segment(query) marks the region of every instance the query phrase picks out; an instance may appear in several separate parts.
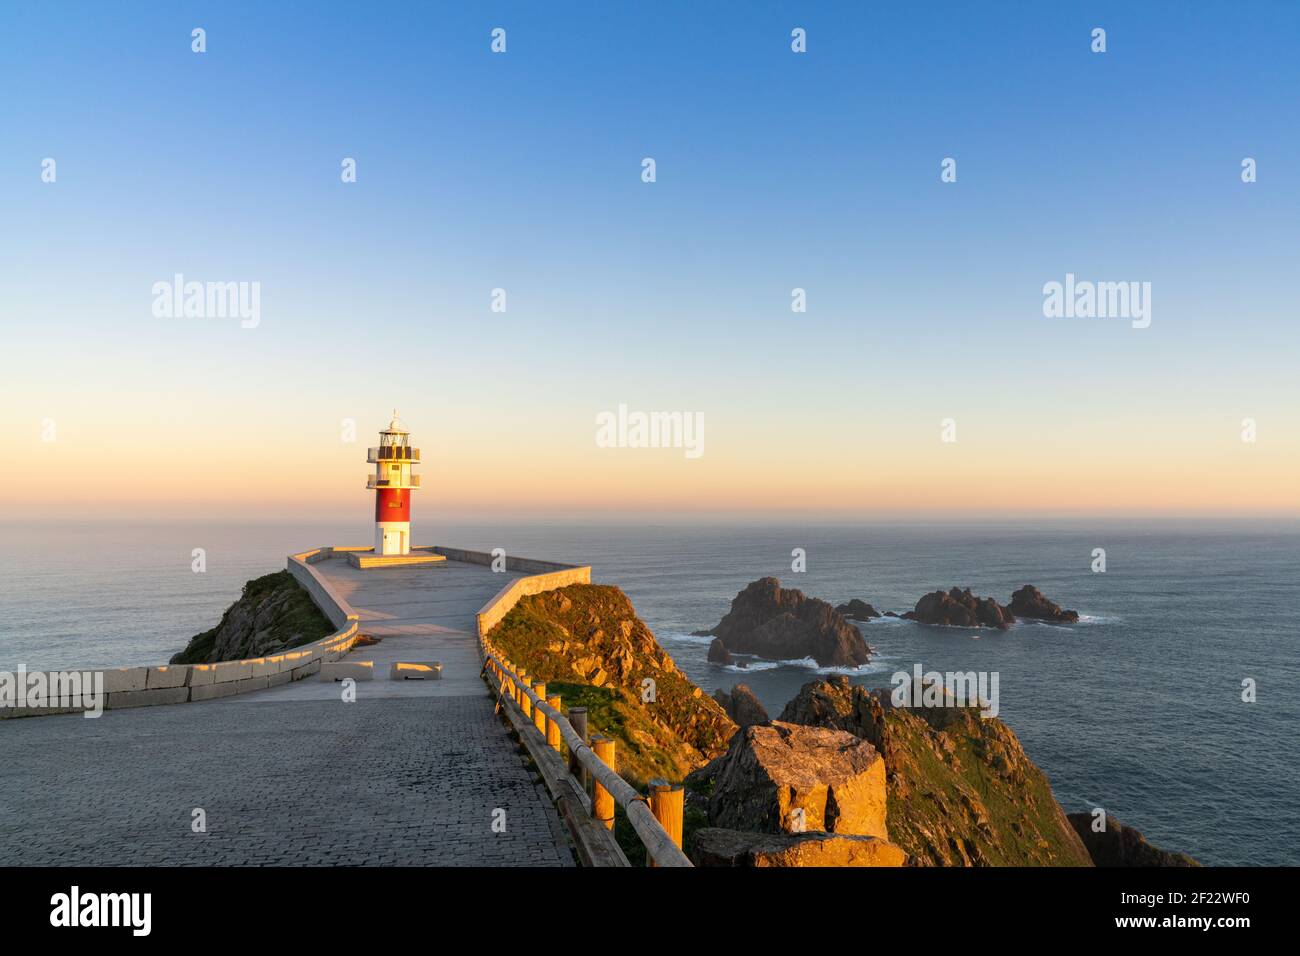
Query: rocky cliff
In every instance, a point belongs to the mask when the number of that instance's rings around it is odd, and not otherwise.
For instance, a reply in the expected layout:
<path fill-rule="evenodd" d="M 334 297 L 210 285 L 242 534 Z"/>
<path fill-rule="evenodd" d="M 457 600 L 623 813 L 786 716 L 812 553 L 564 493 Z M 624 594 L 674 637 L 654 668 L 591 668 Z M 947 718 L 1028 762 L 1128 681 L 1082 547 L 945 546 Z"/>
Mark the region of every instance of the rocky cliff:
<path fill-rule="evenodd" d="M 735 684 L 729 692 L 719 689 L 715 691 L 713 697 L 739 727 L 744 727 L 768 722 L 769 716 L 761 702 L 746 684 Z"/>
<path fill-rule="evenodd" d="M 1068 819 L 1082 840 L 1096 866 L 1103 867 L 1198 867 L 1199 863 L 1187 855 L 1159 849 L 1148 842 L 1139 831 L 1123 824 L 1111 816 L 1103 818 L 1102 828 L 1099 832 L 1093 828 L 1099 824 L 1091 812 L 1069 814 Z"/>
<path fill-rule="evenodd" d="M 724 751 L 737 728 L 721 706 L 679 671 L 674 662 L 639 617 L 625 594 L 615 586 L 580 584 L 523 598 L 492 631 L 492 638 L 514 662 L 563 697 L 563 706 L 588 706 L 590 730 L 615 737 L 619 771 L 638 785 L 655 776 L 678 782 L 691 771 Z"/>
<path fill-rule="evenodd" d="M 170 658 L 170 664 L 210 663 L 260 657 L 316 641 L 337 630 L 287 571 L 279 571 L 247 582 L 239 599 L 227 609 L 217 626 L 193 637 L 184 650 Z"/>
<path fill-rule="evenodd" d="M 710 649 L 710 659 L 725 663 L 731 654 L 749 654 L 769 660 L 791 660 L 812 657 L 820 666 L 858 666 L 870 660 L 870 650 L 857 628 L 825 601 L 807 596 L 797 589 L 783 589 L 776 578 L 768 577 L 749 583 L 733 600 L 730 610 L 714 628 L 696 634 L 716 637 L 721 646 Z"/>
<path fill-rule="evenodd" d="M 977 709 L 952 707 L 904 709 L 892 706 L 888 691 L 869 692 L 840 677 L 806 684 L 782 712 L 778 720 L 844 730 L 871 743 L 883 756 L 886 774 L 889 840 L 906 852 L 912 865 L 975 866 L 1091 866 L 1091 857 L 1052 794 L 1047 778 L 1027 757 L 1014 733 L 998 719 L 981 719 Z"/>

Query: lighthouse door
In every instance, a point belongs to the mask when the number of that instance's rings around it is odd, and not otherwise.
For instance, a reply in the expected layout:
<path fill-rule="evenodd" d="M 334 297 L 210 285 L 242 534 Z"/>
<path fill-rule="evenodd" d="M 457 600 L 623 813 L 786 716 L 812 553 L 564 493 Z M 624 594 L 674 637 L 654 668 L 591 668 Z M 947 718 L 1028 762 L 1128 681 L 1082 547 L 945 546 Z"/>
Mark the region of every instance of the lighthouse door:
<path fill-rule="evenodd" d="M 401 535 L 400 531 L 392 530 L 385 530 L 383 538 L 383 554 L 401 554 Z"/>

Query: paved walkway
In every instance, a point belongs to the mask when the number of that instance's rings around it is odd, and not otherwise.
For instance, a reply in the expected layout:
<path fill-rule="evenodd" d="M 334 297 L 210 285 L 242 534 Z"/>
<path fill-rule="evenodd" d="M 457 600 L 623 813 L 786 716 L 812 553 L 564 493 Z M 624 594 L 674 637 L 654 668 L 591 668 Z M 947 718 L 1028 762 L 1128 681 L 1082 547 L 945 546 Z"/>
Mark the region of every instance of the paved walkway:
<path fill-rule="evenodd" d="M 361 615 L 363 631 L 385 639 L 348 657 L 376 660 L 376 680 L 357 683 L 357 702 L 343 703 L 339 685 L 313 678 L 265 691 L 202 703 L 108 711 L 99 720 L 70 715 L 0 721 L 4 771 L 0 776 L 0 865 L 84 864 L 89 865 L 574 865 L 566 835 L 546 793 L 506 734 L 481 680 L 473 635 L 474 612 L 514 576 L 464 564 L 359 571 L 334 559 L 317 565 Z M 397 660 L 443 660 L 442 681 L 388 681 L 388 663 Z M 190 825 L 196 807 L 206 812 L 207 833 L 193 833 Z M 505 832 L 493 830 L 504 810 Z"/>
<path fill-rule="evenodd" d="M 345 660 L 374 662 L 374 680 L 356 683 L 358 698 L 409 696 L 481 696 L 485 693 L 477 647 L 475 613 L 505 586 L 522 575 L 512 572 L 494 572 L 482 565 L 449 561 L 438 564 L 359 570 L 337 556 L 312 565 L 359 614 L 361 633 L 380 638 L 380 643 L 356 648 Z M 231 699 L 258 703 L 270 699 L 338 699 L 341 685 L 312 678 Z M 393 661 L 442 661 L 444 674 L 439 681 L 389 680 Z"/>

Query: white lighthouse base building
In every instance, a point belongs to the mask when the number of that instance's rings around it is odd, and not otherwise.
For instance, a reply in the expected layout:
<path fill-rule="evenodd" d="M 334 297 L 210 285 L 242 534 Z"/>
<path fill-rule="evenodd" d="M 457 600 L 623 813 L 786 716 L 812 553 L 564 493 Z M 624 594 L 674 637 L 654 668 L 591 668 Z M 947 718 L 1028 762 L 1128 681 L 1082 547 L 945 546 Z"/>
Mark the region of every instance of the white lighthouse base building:
<path fill-rule="evenodd" d="M 376 522 L 374 553 L 377 555 L 390 556 L 410 555 L 410 521 Z"/>

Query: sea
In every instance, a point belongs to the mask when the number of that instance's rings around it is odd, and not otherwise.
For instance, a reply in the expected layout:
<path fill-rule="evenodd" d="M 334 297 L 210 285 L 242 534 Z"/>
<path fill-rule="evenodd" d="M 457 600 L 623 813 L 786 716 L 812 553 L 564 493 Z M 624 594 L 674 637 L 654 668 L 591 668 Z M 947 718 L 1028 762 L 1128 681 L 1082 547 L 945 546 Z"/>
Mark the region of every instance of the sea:
<path fill-rule="evenodd" d="M 440 544 L 592 565 L 594 581 L 619 585 L 681 668 L 708 692 L 745 682 L 775 717 L 802 685 L 836 671 L 868 687 L 887 687 L 898 671 L 975 671 L 998 675 L 998 715 L 1013 729 L 1067 811 L 1102 808 L 1158 845 L 1216 865 L 1300 865 L 1300 522 L 1123 523 L 1079 521 L 1034 524 L 912 523 L 795 526 L 718 524 L 449 524 L 417 535 Z M 371 528 L 355 522 L 104 522 L 61 524 L 0 522 L 0 669 L 126 666 L 164 662 L 194 635 L 214 625 L 246 580 L 284 567 L 287 553 L 327 544 L 368 542 Z M 1029 582 L 1082 618 L 1072 627 L 1022 622 L 1005 631 L 936 627 L 883 618 L 859 625 L 874 654 L 863 668 L 832 671 L 807 660 L 720 667 L 705 660 L 709 639 L 690 635 L 718 623 L 738 590 L 763 575 L 836 604 L 857 597 L 881 610 L 907 611 L 924 592 L 960 585 L 1006 604 L 1013 590 Z"/>

